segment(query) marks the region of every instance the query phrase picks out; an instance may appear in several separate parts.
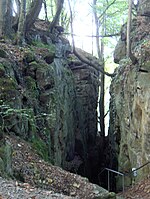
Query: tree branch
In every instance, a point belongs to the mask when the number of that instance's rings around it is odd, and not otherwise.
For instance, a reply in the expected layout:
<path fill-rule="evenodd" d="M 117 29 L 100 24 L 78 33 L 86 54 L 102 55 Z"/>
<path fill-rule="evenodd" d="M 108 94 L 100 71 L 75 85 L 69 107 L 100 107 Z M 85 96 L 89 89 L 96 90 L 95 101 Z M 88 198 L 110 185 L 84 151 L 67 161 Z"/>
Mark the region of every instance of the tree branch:
<path fill-rule="evenodd" d="M 56 13 L 51 23 L 50 22 L 50 27 L 49 27 L 51 34 L 53 30 L 56 25 L 58 25 L 59 20 L 61 12 L 63 8 L 63 6 L 64 0 L 57 0 L 56 3 Z"/>
<path fill-rule="evenodd" d="M 98 18 L 100 21 L 100 18 L 104 17 L 103 16 L 109 8 L 110 7 L 117 1 L 115 0 L 107 6 L 103 12 Z"/>
<path fill-rule="evenodd" d="M 99 71 L 104 74 L 110 77 L 114 77 L 115 76 L 114 72 L 113 74 L 111 74 L 103 70 L 100 65 L 96 65 L 92 63 L 92 62 L 88 60 L 84 57 L 83 57 L 79 54 L 78 53 L 76 50 L 75 45 L 74 38 L 73 34 L 74 36 L 73 25 L 73 18 L 72 11 L 71 7 L 70 0 L 68 0 L 69 7 L 70 13 L 71 24 L 70 22 L 71 26 L 71 30 L 72 34 L 71 33 L 72 40 L 73 52 L 78 59 L 86 64 L 91 66 L 97 70 L 98 71 Z"/>
<path fill-rule="evenodd" d="M 110 34 L 106 35 L 108 34 L 104 35 L 84 35 L 84 37 L 96 38 L 94 37 L 104 38 L 111 37 L 120 36 L 120 32 L 112 34 Z M 69 33 L 67 32 L 62 34 L 68 35 L 72 35 L 78 37 L 82 37 L 80 35 Z"/>
<path fill-rule="evenodd" d="M 100 21 L 100 18 L 104 17 L 103 16 L 109 8 L 110 7 L 117 1 L 115 0 L 107 6 L 103 12 L 98 18 Z M 93 7 L 93 5 L 89 5 L 92 7 Z"/>

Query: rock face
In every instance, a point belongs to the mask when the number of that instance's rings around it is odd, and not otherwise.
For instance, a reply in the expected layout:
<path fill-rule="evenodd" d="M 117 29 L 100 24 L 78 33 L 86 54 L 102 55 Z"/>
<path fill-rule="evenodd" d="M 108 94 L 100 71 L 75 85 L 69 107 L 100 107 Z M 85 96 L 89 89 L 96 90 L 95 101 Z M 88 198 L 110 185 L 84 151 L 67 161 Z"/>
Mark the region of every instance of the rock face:
<path fill-rule="evenodd" d="M 139 0 L 138 10 L 138 14 L 141 15 L 146 16 L 150 16 L 150 2 L 147 0 Z"/>
<path fill-rule="evenodd" d="M 95 181 L 97 177 L 99 166 L 100 168 L 100 148 L 101 146 L 99 145 L 100 139 L 97 135 L 97 105 L 98 93 L 99 81 L 97 77 L 99 76 L 99 72 L 95 69 L 83 63 L 74 56 L 73 55 L 71 63 L 69 64 L 75 78 L 76 94 L 76 111 L 77 123 L 75 137 L 75 153 L 79 155 L 82 159 L 83 163 L 79 169 L 79 173 L 90 178 L 90 180 Z M 90 55 L 90 54 L 78 49 L 78 54 L 80 54 L 80 56 L 84 56 L 87 60 L 94 62 L 95 64 L 98 63 L 98 60 Z"/>
<path fill-rule="evenodd" d="M 28 33 L 27 38 L 29 45 L 24 48 L 20 48 L 6 43 L 1 43 L 0 58 L 0 136 L 2 140 L 5 134 L 11 134 L 16 135 L 30 142 L 33 148 L 37 150 L 39 154 L 43 159 L 68 170 L 82 174 L 91 178 L 91 172 L 94 163 L 98 164 L 98 149 L 96 148 L 97 122 L 97 113 L 98 83 L 99 73 L 91 67 L 81 62 L 73 55 L 68 41 L 57 33 L 52 35 L 46 31 L 44 22 L 38 21 L 33 29 Z M 90 55 L 82 52 L 89 60 L 98 61 Z M 4 162 L 3 170 L 5 166 L 4 158 L 0 156 L 0 161 Z M 94 154 L 91 160 L 91 154 Z M 92 159 L 95 163 L 91 162 Z"/>
<path fill-rule="evenodd" d="M 117 157 L 118 161 L 118 168 L 114 168 L 122 172 L 127 174 L 125 177 L 125 181 L 126 185 L 132 184 L 134 180 L 137 181 L 145 177 L 149 174 L 150 170 L 150 164 L 145 165 L 145 166 L 137 171 L 137 175 L 135 178 L 131 172 L 133 168 L 138 168 L 147 163 L 150 162 L 150 134 L 149 130 L 150 126 L 150 34 L 149 36 L 150 28 L 150 18 L 146 16 L 136 16 L 138 17 L 132 21 L 132 30 L 131 34 L 132 48 L 132 52 L 138 61 L 136 65 L 133 65 L 131 61 L 127 59 L 121 59 L 118 57 L 119 66 L 116 72 L 116 77 L 112 81 L 110 92 L 111 96 L 110 111 L 110 118 L 109 139 L 111 143 L 112 151 L 112 156 L 113 158 Z M 150 4 L 149 1 L 140 1 L 140 10 L 141 15 L 146 12 L 143 6 L 146 6 L 143 2 L 147 2 L 148 6 Z"/>

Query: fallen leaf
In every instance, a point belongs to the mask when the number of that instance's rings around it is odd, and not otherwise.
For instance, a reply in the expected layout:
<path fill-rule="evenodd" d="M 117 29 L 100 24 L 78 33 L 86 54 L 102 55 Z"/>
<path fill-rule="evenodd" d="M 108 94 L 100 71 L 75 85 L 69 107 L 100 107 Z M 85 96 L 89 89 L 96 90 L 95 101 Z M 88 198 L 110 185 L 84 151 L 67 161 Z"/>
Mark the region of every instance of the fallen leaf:
<path fill-rule="evenodd" d="M 50 185 L 53 181 L 52 179 L 48 178 L 47 180 Z"/>
<path fill-rule="evenodd" d="M 79 188 L 80 186 L 80 184 L 74 183 L 73 185 L 74 187 Z"/>

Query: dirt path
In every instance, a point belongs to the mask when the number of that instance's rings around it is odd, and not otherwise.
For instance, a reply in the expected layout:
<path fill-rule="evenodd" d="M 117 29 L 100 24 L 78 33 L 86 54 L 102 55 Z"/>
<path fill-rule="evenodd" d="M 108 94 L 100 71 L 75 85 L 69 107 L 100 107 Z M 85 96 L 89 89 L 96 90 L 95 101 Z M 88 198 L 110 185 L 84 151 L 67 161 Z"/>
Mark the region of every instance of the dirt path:
<path fill-rule="evenodd" d="M 33 149 L 30 144 L 16 136 L 6 136 L 5 139 L 7 143 L 11 146 L 12 150 L 12 161 L 11 159 L 12 165 L 13 175 L 17 180 L 17 182 L 13 181 L 9 182 L 2 179 L 0 179 L 0 193 L 4 199 L 42 199 L 61 198 L 65 199 L 74 198 L 85 199 L 104 198 L 108 199 L 111 198 L 115 198 L 114 193 L 110 193 L 104 189 L 91 183 L 87 179 L 75 174 L 67 172 L 60 168 L 52 165 L 49 163 L 42 160 L 36 153 Z M 18 183 L 20 181 L 23 183 Z"/>

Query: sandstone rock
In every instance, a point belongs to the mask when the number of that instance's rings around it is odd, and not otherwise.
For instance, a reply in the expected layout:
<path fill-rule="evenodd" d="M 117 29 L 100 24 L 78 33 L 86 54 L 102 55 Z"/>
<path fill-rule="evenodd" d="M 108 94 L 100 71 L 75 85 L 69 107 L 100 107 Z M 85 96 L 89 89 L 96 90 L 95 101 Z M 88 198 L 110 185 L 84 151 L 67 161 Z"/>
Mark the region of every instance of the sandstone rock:
<path fill-rule="evenodd" d="M 118 170 L 122 172 L 127 174 L 125 177 L 125 185 L 129 186 L 135 181 L 139 181 L 149 174 L 150 169 L 150 165 L 146 165 L 143 169 L 139 169 L 135 178 L 131 172 L 133 168 L 138 168 L 146 163 L 150 161 L 150 146 L 149 148 L 150 136 L 149 130 L 150 118 L 149 112 L 150 104 L 150 88 L 149 57 L 149 36 L 147 33 L 149 32 L 150 28 L 147 17 L 137 17 L 135 25 L 135 30 L 137 34 L 132 34 L 132 50 L 138 60 L 138 64 L 133 65 L 130 60 L 126 59 L 122 59 L 118 68 L 116 72 L 116 77 L 112 81 L 110 93 L 111 93 L 110 114 L 110 123 L 109 138 L 113 144 L 112 149 L 113 153 L 117 155 L 118 161 Z M 139 2 L 142 4 L 143 1 Z"/>
<path fill-rule="evenodd" d="M 114 62 L 116 63 L 120 63 L 118 62 L 126 56 L 126 46 L 125 41 L 123 41 L 120 39 L 115 48 L 114 55 Z"/>

